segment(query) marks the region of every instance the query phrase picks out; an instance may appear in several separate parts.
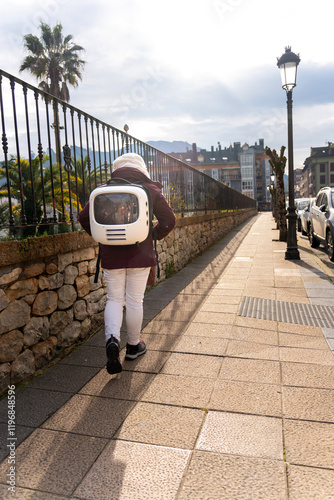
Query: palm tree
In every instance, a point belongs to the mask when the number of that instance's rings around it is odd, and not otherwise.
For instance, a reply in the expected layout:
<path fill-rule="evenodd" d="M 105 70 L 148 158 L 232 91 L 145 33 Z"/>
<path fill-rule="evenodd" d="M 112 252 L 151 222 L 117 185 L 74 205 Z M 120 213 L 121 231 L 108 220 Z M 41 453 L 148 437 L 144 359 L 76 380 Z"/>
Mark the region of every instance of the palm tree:
<path fill-rule="evenodd" d="M 81 60 L 78 55 L 84 48 L 72 42 L 72 35 L 63 36 L 62 30 L 62 26 L 59 22 L 55 27 L 51 28 L 48 24 L 41 22 L 40 25 L 41 34 L 40 38 L 31 34 L 24 35 L 24 46 L 30 53 L 23 61 L 20 68 L 20 72 L 28 70 L 36 77 L 39 82 L 39 88 L 44 91 L 68 103 L 70 99 L 68 84 L 74 87 L 78 86 L 78 80 L 82 78 L 82 70 L 86 62 Z M 53 107 L 54 113 L 54 128 L 55 132 L 57 163 L 60 164 L 59 116 L 58 111 L 58 104 Z"/>
<path fill-rule="evenodd" d="M 65 209 L 70 203 L 74 206 L 77 206 L 78 212 L 81 208 L 80 202 L 77 198 L 74 188 L 76 180 L 72 173 L 69 177 L 70 186 L 68 188 L 60 182 L 59 164 L 54 164 L 51 172 L 48 155 L 44 155 L 42 160 L 43 176 L 43 182 L 41 176 L 41 167 L 39 158 L 37 157 L 29 161 L 20 157 L 20 168 L 16 157 L 11 156 L 8 165 L 10 184 L 10 189 L 13 201 L 22 199 L 22 205 L 18 211 L 19 205 L 14 206 L 16 213 L 20 212 L 22 223 L 25 218 L 25 223 L 32 226 L 23 230 L 24 236 L 34 234 L 37 230 L 38 224 L 42 224 L 42 228 L 45 229 L 46 225 L 43 226 L 43 222 L 47 215 L 44 211 L 44 203 L 46 209 L 53 207 L 63 217 L 64 221 L 69 219 Z M 0 189 L 0 199 L 5 200 L 8 198 L 9 187 L 6 180 L 6 171 L 4 162 L 0 162 L 0 180 L 5 180 Z M 83 181 L 78 177 L 79 190 Z M 5 218 L 5 212 L 1 215 Z"/>

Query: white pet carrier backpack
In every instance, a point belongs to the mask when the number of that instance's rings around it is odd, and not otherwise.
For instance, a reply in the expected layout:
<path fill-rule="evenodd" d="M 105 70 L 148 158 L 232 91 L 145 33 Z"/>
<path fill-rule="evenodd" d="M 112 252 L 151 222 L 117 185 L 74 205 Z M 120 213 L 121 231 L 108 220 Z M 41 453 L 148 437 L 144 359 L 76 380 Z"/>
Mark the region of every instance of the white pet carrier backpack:
<path fill-rule="evenodd" d="M 92 236 L 95 241 L 107 245 L 129 245 L 138 244 L 146 240 L 152 229 L 152 204 L 149 190 L 144 186 L 138 184 L 134 184 L 126 180 L 118 178 L 115 178 L 108 181 L 106 185 L 101 186 L 93 190 L 89 198 L 90 225 Z"/>
<path fill-rule="evenodd" d="M 132 183 L 124 179 L 118 178 L 113 178 L 104 185 L 93 190 L 89 199 L 89 212 L 91 233 L 94 240 L 99 243 L 99 250 L 94 281 L 97 284 L 99 272 L 101 256 L 101 243 L 107 245 L 127 245 L 138 244 L 146 240 L 153 230 L 154 248 L 156 256 L 157 266 L 157 277 L 160 278 L 160 271 L 158 254 L 157 249 L 157 238 L 156 231 L 152 224 L 153 214 L 153 206 L 150 192 L 146 186 Z"/>

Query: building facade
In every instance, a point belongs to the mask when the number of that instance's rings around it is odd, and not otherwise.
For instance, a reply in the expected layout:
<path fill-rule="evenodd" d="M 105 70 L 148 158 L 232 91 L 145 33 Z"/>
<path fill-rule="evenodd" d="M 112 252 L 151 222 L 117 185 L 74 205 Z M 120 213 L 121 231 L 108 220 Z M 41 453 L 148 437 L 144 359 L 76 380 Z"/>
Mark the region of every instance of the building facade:
<path fill-rule="evenodd" d="M 193 167 L 249 197 L 253 198 L 260 203 L 266 203 L 270 202 L 270 194 L 267 187 L 270 183 L 270 179 L 271 169 L 268 158 L 264 149 L 264 139 L 260 139 L 258 144 L 250 146 L 246 143 L 242 146 L 240 142 L 235 142 L 228 147 L 222 148 L 220 142 L 217 147 L 212 146 L 211 150 L 197 149 L 196 143 L 192 144 L 192 149 L 185 152 L 177 153 L 171 153 L 171 155 L 188 163 Z"/>
<path fill-rule="evenodd" d="M 334 143 L 328 143 L 328 145 L 324 147 L 319 147 L 311 148 L 310 153 L 310 157 L 306 158 L 300 180 L 300 197 L 315 197 L 321 188 L 327 186 L 334 187 Z"/>

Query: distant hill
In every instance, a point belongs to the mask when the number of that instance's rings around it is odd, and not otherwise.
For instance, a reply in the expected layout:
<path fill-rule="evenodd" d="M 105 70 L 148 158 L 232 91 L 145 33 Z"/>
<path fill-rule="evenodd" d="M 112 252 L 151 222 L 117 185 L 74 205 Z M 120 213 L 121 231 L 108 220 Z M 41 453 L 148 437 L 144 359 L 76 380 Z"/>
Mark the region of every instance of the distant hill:
<path fill-rule="evenodd" d="M 172 153 L 187 152 L 187 150 L 192 150 L 192 144 L 190 144 L 184 141 L 174 141 L 170 142 L 166 141 L 148 141 L 147 143 L 153 147 L 154 147 L 165 153 L 169 154 Z"/>
<path fill-rule="evenodd" d="M 171 142 L 165 141 L 148 141 L 147 145 L 148 144 L 167 154 L 174 153 L 185 153 L 187 150 L 192 151 L 192 145 L 184 141 L 175 141 Z M 102 164 L 104 164 L 105 156 L 103 151 L 100 153 L 95 151 L 95 164 L 100 166 L 100 159 Z M 76 145 L 76 160 L 81 159 L 81 153 L 80 148 Z M 56 161 L 56 154 L 52 148 L 51 150 L 51 158 L 53 163 L 57 162 Z M 90 156 L 92 167 L 94 164 L 94 156 L 92 151 L 90 151 Z M 83 158 L 87 155 L 87 151 L 84 147 L 82 150 Z M 71 145 L 71 156 L 74 157 L 74 149 Z M 107 152 L 107 157 L 106 159 L 108 165 L 109 163 L 109 155 Z M 111 154 L 111 159 L 113 159 L 113 151 Z M 33 154 L 33 158 L 37 155 Z M 48 163 L 46 161 L 46 166 Z M 48 153 L 48 151 L 45 152 Z"/>

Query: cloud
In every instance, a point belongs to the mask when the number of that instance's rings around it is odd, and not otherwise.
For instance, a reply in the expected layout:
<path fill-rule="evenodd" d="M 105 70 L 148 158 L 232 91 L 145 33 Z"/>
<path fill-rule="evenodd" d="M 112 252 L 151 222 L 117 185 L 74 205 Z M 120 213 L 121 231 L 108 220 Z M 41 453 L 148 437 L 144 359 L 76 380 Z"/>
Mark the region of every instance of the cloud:
<path fill-rule="evenodd" d="M 37 84 L 27 71 L 19 75 L 19 67 L 24 55 L 22 41 L 23 35 L 30 32 L 37 35 L 40 18 L 53 26 L 59 20 L 66 34 L 71 33 L 75 42 L 85 47 L 84 58 L 87 62 L 82 81 L 77 89 L 71 90 L 71 104 L 112 125 L 122 129 L 126 122 L 130 127 L 130 133 L 143 140 L 184 140 L 208 148 L 220 141 L 223 147 L 237 141 L 253 143 L 262 137 L 270 147 L 277 148 L 287 143 L 286 96 L 282 88 L 276 60 L 288 43 L 302 55 L 294 95 L 294 129 L 295 165 L 300 165 L 309 153 L 309 148 L 333 139 L 333 93 L 334 67 L 332 53 L 334 38 L 332 23 L 334 8 L 333 0 L 322 0 L 316 5 L 299 0 L 283 0 L 270 2 L 263 0 L 173 0 L 164 3 L 153 0 L 80 0 L 13 0 L 2 6 L 0 41 L 2 47 L 1 68 L 31 83 Z"/>

